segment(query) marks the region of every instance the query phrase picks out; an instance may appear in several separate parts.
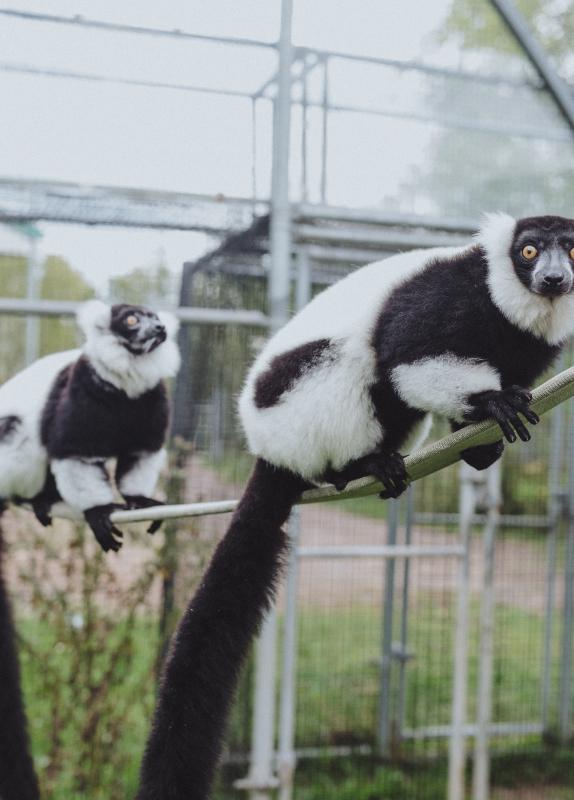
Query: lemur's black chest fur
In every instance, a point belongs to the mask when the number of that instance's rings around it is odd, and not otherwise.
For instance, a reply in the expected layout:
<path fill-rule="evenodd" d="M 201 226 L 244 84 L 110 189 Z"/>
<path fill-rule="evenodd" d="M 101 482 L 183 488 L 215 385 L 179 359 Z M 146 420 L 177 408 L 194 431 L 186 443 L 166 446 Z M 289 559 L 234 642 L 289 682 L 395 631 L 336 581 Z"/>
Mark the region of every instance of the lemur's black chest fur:
<path fill-rule="evenodd" d="M 86 358 L 82 357 L 59 374 L 51 390 L 42 415 L 41 430 L 42 441 L 51 459 L 59 459 L 77 456 L 111 458 L 133 453 L 159 450 L 163 444 L 169 420 L 169 408 L 165 387 L 161 382 L 154 388 L 133 399 L 100 377 Z"/>
<path fill-rule="evenodd" d="M 422 412 L 409 407 L 394 390 L 390 377 L 392 370 L 400 364 L 408 364 L 427 358 L 434 358 L 449 353 L 464 359 L 480 359 L 493 366 L 500 374 L 502 388 L 516 384 L 527 388 L 550 364 L 561 349 L 513 325 L 492 301 L 487 284 L 487 265 L 483 249 L 476 245 L 466 256 L 457 258 L 456 268 L 449 260 L 439 260 L 398 287 L 384 304 L 373 332 L 372 340 L 377 362 L 376 379 L 370 390 L 376 413 L 385 431 L 385 445 L 391 449 L 399 447 L 413 424 L 423 416 Z"/>

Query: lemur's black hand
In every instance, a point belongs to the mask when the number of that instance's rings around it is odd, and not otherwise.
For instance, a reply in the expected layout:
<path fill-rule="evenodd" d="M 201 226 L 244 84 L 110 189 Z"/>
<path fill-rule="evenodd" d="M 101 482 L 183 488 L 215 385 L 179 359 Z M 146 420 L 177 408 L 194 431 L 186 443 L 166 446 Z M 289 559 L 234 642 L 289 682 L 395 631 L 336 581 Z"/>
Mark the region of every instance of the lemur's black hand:
<path fill-rule="evenodd" d="M 116 510 L 126 510 L 126 505 L 112 503 L 93 507 L 84 511 L 84 516 L 100 545 L 105 552 L 112 550 L 116 552 L 121 548 L 122 542 L 117 540 L 122 538 L 123 534 L 119 529 L 115 527 L 110 518 L 111 513 Z"/>
<path fill-rule="evenodd" d="M 507 441 L 511 443 L 515 441 L 517 436 L 523 441 L 529 441 L 531 437 L 530 433 L 520 418 L 519 413 L 531 424 L 539 423 L 539 417 L 529 406 L 533 395 L 527 390 L 518 386 L 512 386 L 504 390 L 479 392 L 468 397 L 473 409 L 465 414 L 465 419 L 469 421 L 480 421 L 493 418 L 499 425 Z"/>
<path fill-rule="evenodd" d="M 165 504 L 161 501 L 141 495 L 123 495 L 129 509 L 147 508 L 151 507 L 164 505 Z M 147 529 L 148 534 L 153 534 L 159 530 L 164 520 L 154 520 Z"/>

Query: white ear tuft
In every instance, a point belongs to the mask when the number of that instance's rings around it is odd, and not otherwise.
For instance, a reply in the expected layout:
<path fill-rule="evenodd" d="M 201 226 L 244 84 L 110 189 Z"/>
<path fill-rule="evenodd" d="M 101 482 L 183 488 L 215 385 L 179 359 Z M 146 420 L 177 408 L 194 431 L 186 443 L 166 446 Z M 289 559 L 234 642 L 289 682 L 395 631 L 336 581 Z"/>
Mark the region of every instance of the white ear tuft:
<path fill-rule="evenodd" d="M 100 300 L 89 300 L 81 305 L 78 310 L 76 317 L 78 325 L 86 337 L 88 338 L 96 332 L 102 332 L 109 329 L 111 321 L 111 308 Z"/>
<path fill-rule="evenodd" d="M 501 212 L 485 213 L 483 223 L 477 235 L 478 242 L 483 245 L 488 254 L 489 258 L 502 258 L 508 256 L 511 243 L 513 239 L 516 226 L 516 219 L 506 213 Z"/>
<path fill-rule="evenodd" d="M 162 324 L 165 326 L 168 338 L 173 339 L 177 335 L 180 325 L 179 321 L 175 315 L 169 312 L 165 311 L 160 311 L 157 315 Z"/>

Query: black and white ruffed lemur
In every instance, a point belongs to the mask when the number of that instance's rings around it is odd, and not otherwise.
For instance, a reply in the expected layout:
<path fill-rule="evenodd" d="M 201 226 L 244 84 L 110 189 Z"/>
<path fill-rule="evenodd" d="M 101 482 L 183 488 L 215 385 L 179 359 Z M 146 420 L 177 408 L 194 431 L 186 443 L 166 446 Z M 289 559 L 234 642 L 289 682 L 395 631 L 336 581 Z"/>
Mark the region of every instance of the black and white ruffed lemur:
<path fill-rule="evenodd" d="M 0 502 L 2 511 L 8 501 L 30 503 L 40 521 L 49 525 L 51 505 L 61 500 L 84 515 L 103 550 L 119 550 L 121 533 L 110 521 L 110 512 L 119 507 L 144 507 L 158 503 L 152 497 L 165 457 L 164 445 L 169 425 L 169 404 L 163 379 L 174 376 L 179 366 L 179 352 L 174 338 L 178 325 L 174 316 L 123 303 L 110 307 L 98 301 L 90 301 L 81 307 L 77 319 L 86 339 L 83 349 L 57 353 L 40 359 L 0 387 Z M 28 746 L 9 599 L 0 573 L 0 800 L 37 800 L 38 790 Z M 116 504 L 106 461 L 116 459 L 115 481 L 126 506 Z M 150 533 L 157 529 L 157 523 L 151 526 Z"/>
<path fill-rule="evenodd" d="M 119 550 L 121 533 L 111 524 L 110 514 L 117 506 L 106 463 L 109 459 L 117 459 L 115 475 L 118 490 L 129 507 L 144 507 L 156 502 L 151 497 L 165 459 L 164 445 L 169 423 L 169 404 L 163 380 L 174 375 L 179 367 L 179 351 L 174 339 L 178 321 L 171 315 L 128 304 L 107 305 L 98 301 L 87 301 L 78 311 L 78 323 L 86 338 L 83 349 L 56 353 L 40 359 L 0 387 L 0 500 L 30 503 L 41 523 L 50 524 L 50 507 L 59 499 L 82 513 L 104 550 Z"/>
<path fill-rule="evenodd" d="M 410 251 L 361 268 L 316 297 L 269 340 L 251 368 L 238 407 L 251 452 L 257 456 L 254 471 L 230 525 L 176 633 L 163 677 L 151 732 L 143 760 L 138 800 L 204 800 L 208 797 L 239 672 L 263 616 L 272 601 L 288 544 L 282 527 L 304 488 L 323 481 L 342 488 L 349 479 L 373 474 L 383 483 L 385 497 L 398 497 L 408 484 L 403 459 L 399 452 L 414 425 L 429 411 L 448 417 L 455 428 L 477 420 L 496 419 L 507 441 L 531 438 L 521 416 L 533 425 L 539 419 L 529 407 L 531 383 L 548 367 L 574 329 L 574 220 L 549 215 L 516 220 L 508 215 L 490 215 L 474 242 L 467 247 Z M 501 441 L 464 451 L 463 458 L 477 468 L 486 468 L 503 454 Z"/>

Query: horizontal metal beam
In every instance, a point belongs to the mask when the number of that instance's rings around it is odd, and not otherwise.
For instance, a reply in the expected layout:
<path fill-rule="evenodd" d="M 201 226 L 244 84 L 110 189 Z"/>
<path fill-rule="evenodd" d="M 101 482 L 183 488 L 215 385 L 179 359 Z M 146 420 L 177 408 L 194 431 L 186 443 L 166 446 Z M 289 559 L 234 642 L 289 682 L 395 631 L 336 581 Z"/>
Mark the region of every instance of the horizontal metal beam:
<path fill-rule="evenodd" d="M 450 245 L 455 246 L 461 246 L 469 244 L 468 237 L 440 235 L 418 231 L 395 230 L 380 228 L 379 229 L 355 226 L 350 226 L 346 228 L 338 227 L 325 227 L 303 224 L 298 224 L 294 230 L 294 237 L 297 242 L 324 242 L 332 244 L 339 244 L 397 250 L 404 248 L 423 248 Z"/>
<path fill-rule="evenodd" d="M 247 228 L 252 222 L 255 215 L 268 213 L 268 201 L 240 197 L 159 191 L 142 188 L 102 186 L 53 181 L 0 178 L 0 222 L 17 222 L 41 221 L 105 226 L 197 231 L 220 235 Z"/>
<path fill-rule="evenodd" d="M 343 559 L 356 558 L 387 558 L 436 557 L 461 557 L 465 555 L 464 547 L 458 545 L 448 546 L 419 546 L 415 545 L 409 546 L 402 545 L 390 546 L 367 546 L 363 545 L 349 546 L 334 546 L 299 547 L 296 554 L 301 558 Z"/>
<path fill-rule="evenodd" d="M 177 317 L 182 324 L 231 324 L 262 327 L 270 327 L 270 321 L 266 315 L 260 312 L 248 310 L 216 309 L 193 307 L 176 307 L 167 309 Z M 58 317 L 65 316 L 74 316 L 78 309 L 79 304 L 73 301 L 39 300 L 0 297 L 0 314 L 14 315 Z"/>
<path fill-rule="evenodd" d="M 206 87 L 192 84 L 156 81 L 105 75 L 98 73 L 88 73 L 69 70 L 59 70 L 48 67 L 37 67 L 33 65 L 9 62 L 0 62 L 0 72 L 35 75 L 42 77 L 74 80 L 98 83 L 177 91 L 241 98 L 252 100 L 252 94 L 246 91 Z"/>
<path fill-rule="evenodd" d="M 404 213 L 389 212 L 373 208 L 361 208 L 305 203 L 300 203 L 295 205 L 293 212 L 294 220 L 300 222 L 319 221 L 348 222 L 370 225 L 380 225 L 427 229 L 457 233 L 466 233 L 471 234 L 477 231 L 481 222 L 475 218 L 462 217 L 426 216 Z"/>
<path fill-rule="evenodd" d="M 48 23 L 85 28 L 109 32 L 119 32 L 140 35 L 183 40 L 191 40 L 221 44 L 264 48 L 269 49 L 276 49 L 276 43 L 242 37 L 234 38 L 194 33 L 177 29 L 152 28 L 144 26 L 121 23 L 114 23 L 88 18 L 78 15 L 71 17 L 60 15 L 23 11 L 15 9 L 1 8 L 0 15 L 28 21 Z"/>
<path fill-rule="evenodd" d="M 550 517 L 541 515 L 501 515 L 498 519 L 498 524 L 503 527 L 547 529 L 554 523 Z M 435 512 L 418 512 L 414 514 L 414 522 L 427 525 L 459 525 L 460 517 L 458 513 Z M 487 518 L 487 514 L 474 514 L 471 519 L 472 525 L 485 525 Z"/>

